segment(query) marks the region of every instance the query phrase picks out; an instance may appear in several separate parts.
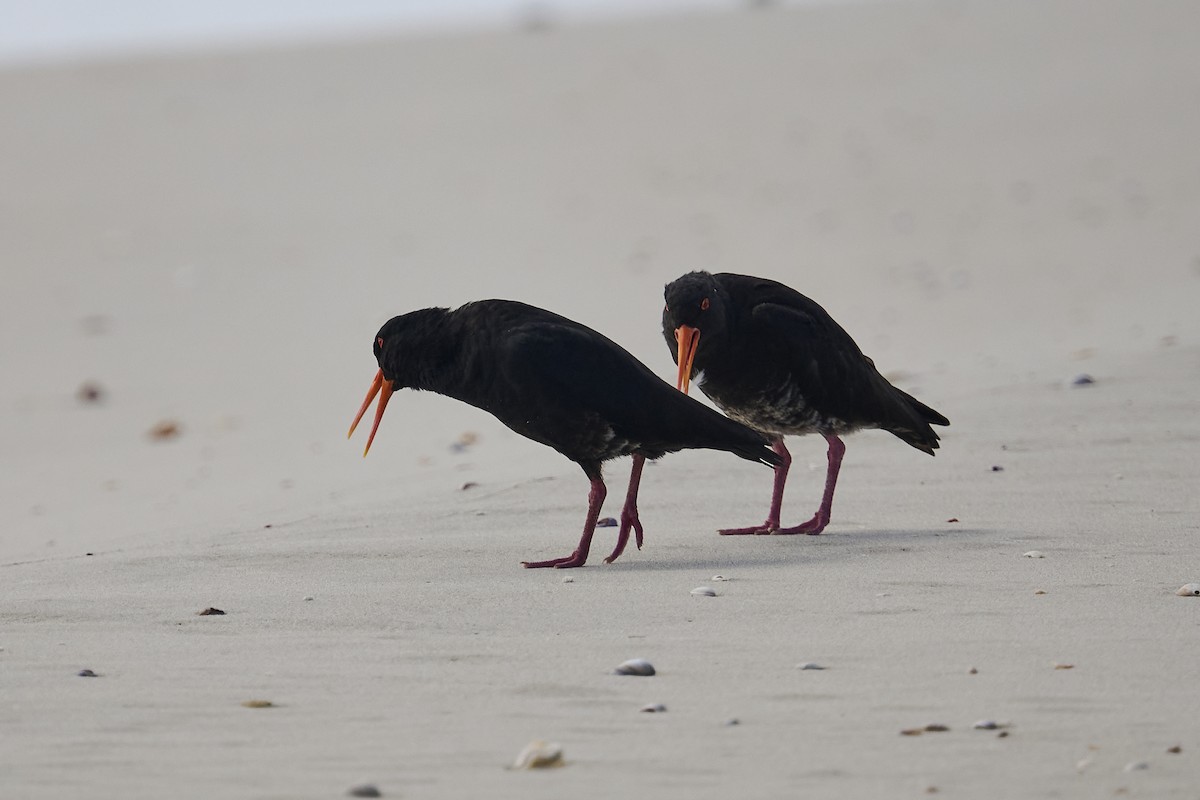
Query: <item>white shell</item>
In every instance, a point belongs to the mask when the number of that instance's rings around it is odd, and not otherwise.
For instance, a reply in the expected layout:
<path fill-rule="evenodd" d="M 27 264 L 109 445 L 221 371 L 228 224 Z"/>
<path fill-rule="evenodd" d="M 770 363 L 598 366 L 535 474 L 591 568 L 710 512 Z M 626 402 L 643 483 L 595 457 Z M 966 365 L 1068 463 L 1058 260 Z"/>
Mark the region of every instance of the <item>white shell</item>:
<path fill-rule="evenodd" d="M 1176 592 L 1177 595 L 1182 596 L 1200 596 L 1200 583 L 1189 583 L 1179 588 Z"/>
<path fill-rule="evenodd" d="M 652 676 L 656 674 L 656 670 L 650 662 L 644 659 L 638 658 L 625 661 L 615 669 L 615 674 L 622 675 L 647 676 Z"/>
<path fill-rule="evenodd" d="M 573 583 L 575 579 L 571 576 L 564 576 L 561 580 L 561 582 L 565 584 L 568 583 Z"/>
<path fill-rule="evenodd" d="M 563 749 L 560 744 L 543 740 L 533 740 L 520 752 L 512 765 L 511 769 L 536 769 L 561 766 L 564 764 L 563 757 Z"/>
<path fill-rule="evenodd" d="M 717 592 L 713 588 L 705 586 L 701 586 L 695 588 L 690 591 L 690 594 L 698 596 L 714 597 L 717 596 Z"/>
<path fill-rule="evenodd" d="M 1131 762 L 1125 765 L 1124 770 L 1126 772 L 1130 772 L 1149 769 L 1150 764 L 1145 761 L 1134 761 L 1136 762 Z"/>
<path fill-rule="evenodd" d="M 802 670 L 823 670 L 827 668 L 814 662 L 805 662 L 797 665 L 797 669 Z"/>
<path fill-rule="evenodd" d="M 710 581 L 717 582 L 724 582 L 729 580 L 729 578 L 719 574 L 711 577 Z"/>
<path fill-rule="evenodd" d="M 640 708 L 640 712 L 655 713 L 661 713 L 667 711 L 666 706 L 660 703 L 654 703 L 652 704 L 647 704 Z"/>
<path fill-rule="evenodd" d="M 1029 558 L 1045 558 L 1043 551 L 1034 550 L 1026 552 L 1022 556 Z"/>

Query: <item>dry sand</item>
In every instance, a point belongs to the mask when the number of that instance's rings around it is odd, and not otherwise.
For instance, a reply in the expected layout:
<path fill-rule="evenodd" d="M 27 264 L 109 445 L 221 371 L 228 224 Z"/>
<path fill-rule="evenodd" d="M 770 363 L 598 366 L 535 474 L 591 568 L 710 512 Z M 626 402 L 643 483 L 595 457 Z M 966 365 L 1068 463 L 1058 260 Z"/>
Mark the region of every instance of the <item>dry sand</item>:
<path fill-rule="evenodd" d="M 1200 601 L 1173 592 L 1199 576 L 1200 356 L 1200 6 L 1187 2 L 1050 1 L 858 5 L 663 19 L 542 33 L 496 33 L 0 72 L 0 479 L 0 798 L 330 798 L 368 781 L 389 797 L 923 797 L 1196 797 L 1200 787 Z M 760 520 L 770 492 L 767 469 L 707 451 L 669 456 L 645 474 L 641 505 L 647 547 L 604 567 L 611 528 L 598 537 L 592 566 L 570 573 L 520 570 L 518 561 L 569 553 L 582 521 L 587 484 L 577 467 L 465 405 L 411 392 L 395 398 L 369 459 L 343 434 L 375 368 L 369 343 L 385 318 L 415 308 L 498 295 L 543 305 L 603 330 L 667 377 L 673 366 L 658 331 L 662 283 L 696 267 L 778 277 L 822 302 L 888 374 L 953 420 L 935 460 L 878 431 L 851 437 L 831 526 L 822 537 L 718 538 L 716 526 Z M 824 443 L 799 439 L 784 521 L 804 519 L 819 499 Z M 561 742 L 568 765 L 540 773 L 503 769 L 531 738 Z M 640 655 L 660 669 L 652 678 L 612 676 L 615 664 Z M 146 435 L 159 420 L 175 420 L 181 434 L 163 442 Z M 982 718 L 1011 722 L 1007 737 L 970 728 Z M 88 379 L 104 390 L 99 404 L 75 397 Z M 688 594 L 720 572 L 717 598 Z M 467 430 L 480 441 L 458 454 L 448 447 Z M 610 465 L 611 485 L 623 486 L 629 462 Z M 900 736 L 929 723 L 950 731 Z"/>

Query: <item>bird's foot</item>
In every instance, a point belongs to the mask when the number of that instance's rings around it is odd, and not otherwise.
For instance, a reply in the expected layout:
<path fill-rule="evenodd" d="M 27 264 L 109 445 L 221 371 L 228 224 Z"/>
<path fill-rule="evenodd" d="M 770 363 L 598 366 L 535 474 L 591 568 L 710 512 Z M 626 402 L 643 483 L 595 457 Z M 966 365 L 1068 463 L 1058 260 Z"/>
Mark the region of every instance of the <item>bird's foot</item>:
<path fill-rule="evenodd" d="M 818 512 L 813 518 L 802 524 L 789 528 L 780 528 L 772 532 L 777 535 L 791 535 L 795 534 L 818 535 L 824 530 L 829 521 L 829 517 Z"/>
<path fill-rule="evenodd" d="M 522 566 L 529 569 L 542 568 L 573 568 L 583 566 L 586 560 L 586 556 L 580 557 L 579 552 L 577 551 L 568 556 L 560 558 L 541 561 L 525 561 L 521 562 Z"/>
<path fill-rule="evenodd" d="M 761 525 L 739 528 L 719 529 L 719 535 L 729 536 L 738 535 L 769 535 L 778 531 L 778 523 L 772 520 L 768 520 Z"/>
<path fill-rule="evenodd" d="M 636 508 L 632 510 L 626 508 L 622 512 L 618 539 L 613 551 L 603 562 L 612 563 L 623 553 L 629 538 L 630 531 L 633 531 L 636 545 L 639 550 L 643 547 L 643 527 L 637 514 Z"/>

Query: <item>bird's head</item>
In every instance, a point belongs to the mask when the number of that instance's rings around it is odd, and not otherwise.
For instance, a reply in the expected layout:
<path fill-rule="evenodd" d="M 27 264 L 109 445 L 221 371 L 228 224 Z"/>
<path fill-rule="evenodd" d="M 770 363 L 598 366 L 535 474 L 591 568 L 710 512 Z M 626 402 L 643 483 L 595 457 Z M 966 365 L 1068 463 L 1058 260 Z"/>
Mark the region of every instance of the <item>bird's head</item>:
<path fill-rule="evenodd" d="M 666 285 L 664 292 L 666 303 L 663 312 L 663 331 L 678 367 L 677 388 L 687 393 L 697 356 L 709 341 L 724 335 L 726 323 L 725 308 L 721 291 L 714 277 L 709 272 L 691 272 Z"/>
<path fill-rule="evenodd" d="M 436 348 L 436 331 L 440 322 L 448 313 L 446 309 L 430 308 L 391 318 L 378 332 L 373 343 L 373 351 L 379 367 L 366 397 L 349 430 L 348 438 L 352 435 L 375 397 L 379 396 L 374 422 L 363 453 L 365 457 L 372 443 L 391 395 L 399 388 L 420 387 L 421 372 L 427 368 Z"/>

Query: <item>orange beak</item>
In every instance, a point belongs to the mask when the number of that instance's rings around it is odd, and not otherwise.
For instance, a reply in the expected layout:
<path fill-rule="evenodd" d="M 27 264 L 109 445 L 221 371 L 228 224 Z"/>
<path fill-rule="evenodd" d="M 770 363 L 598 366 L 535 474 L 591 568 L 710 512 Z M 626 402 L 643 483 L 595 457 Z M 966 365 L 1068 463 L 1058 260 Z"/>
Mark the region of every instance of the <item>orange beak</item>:
<path fill-rule="evenodd" d="M 686 325 L 680 325 L 675 331 L 675 336 L 677 343 L 677 361 L 679 368 L 677 380 L 677 388 L 686 394 L 688 392 L 692 368 L 700 336 L 700 330 Z"/>
<path fill-rule="evenodd" d="M 387 404 L 394 390 L 394 383 L 384 379 L 382 369 L 380 369 L 375 376 L 368 393 L 348 432 L 348 438 L 353 434 L 357 426 L 377 394 L 380 395 L 373 426 L 363 453 L 364 458 L 370 448 L 384 413 Z"/>

